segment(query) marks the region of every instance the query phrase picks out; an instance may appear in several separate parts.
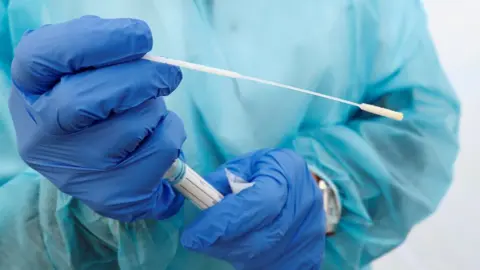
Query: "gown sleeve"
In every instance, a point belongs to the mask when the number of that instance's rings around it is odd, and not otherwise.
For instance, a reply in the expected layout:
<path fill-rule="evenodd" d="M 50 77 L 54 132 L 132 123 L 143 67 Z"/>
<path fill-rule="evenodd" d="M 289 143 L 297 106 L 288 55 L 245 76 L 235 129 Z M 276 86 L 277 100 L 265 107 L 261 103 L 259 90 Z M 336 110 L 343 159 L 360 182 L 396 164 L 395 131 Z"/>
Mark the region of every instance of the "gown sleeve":
<path fill-rule="evenodd" d="M 427 27 L 426 18 L 420 0 L 388 1 L 377 8 L 377 14 L 371 14 L 379 31 L 372 35 L 372 29 L 360 29 L 368 38 L 369 50 L 374 53 L 364 57 L 361 64 L 369 68 L 368 82 L 364 103 L 371 103 L 404 112 L 404 120 L 400 122 L 360 112 L 344 123 L 331 126 L 302 129 L 293 143 L 294 149 L 305 157 L 315 172 L 333 184 L 338 189 L 342 208 L 342 216 L 335 235 L 328 238 L 325 269 L 359 269 L 400 245 L 414 226 L 433 213 L 446 193 L 452 181 L 453 167 L 459 150 L 458 139 L 460 104 L 442 69 Z"/>

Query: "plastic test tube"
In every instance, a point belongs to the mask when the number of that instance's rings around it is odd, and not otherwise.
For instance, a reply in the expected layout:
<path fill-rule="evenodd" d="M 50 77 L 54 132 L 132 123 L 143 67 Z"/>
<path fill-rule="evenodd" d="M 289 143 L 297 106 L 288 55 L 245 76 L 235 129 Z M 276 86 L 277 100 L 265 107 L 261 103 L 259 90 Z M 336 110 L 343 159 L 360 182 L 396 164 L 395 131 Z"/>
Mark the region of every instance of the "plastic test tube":
<path fill-rule="evenodd" d="M 180 159 L 176 159 L 164 176 L 175 188 L 198 207 L 203 210 L 207 209 L 222 200 L 225 197 Z"/>

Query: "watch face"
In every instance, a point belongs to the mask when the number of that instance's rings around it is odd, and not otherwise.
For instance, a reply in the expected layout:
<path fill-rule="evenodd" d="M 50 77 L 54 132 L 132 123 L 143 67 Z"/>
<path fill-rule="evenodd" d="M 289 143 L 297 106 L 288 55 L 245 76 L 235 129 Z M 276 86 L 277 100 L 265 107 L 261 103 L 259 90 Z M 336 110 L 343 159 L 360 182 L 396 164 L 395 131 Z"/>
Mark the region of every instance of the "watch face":
<path fill-rule="evenodd" d="M 341 215 L 340 210 L 340 206 L 338 201 L 333 190 L 329 187 L 328 187 L 324 181 L 320 181 L 319 186 L 323 192 L 324 200 L 324 208 L 326 213 L 327 229 L 327 234 L 329 235 L 334 233 L 336 225 L 337 225 Z"/>
<path fill-rule="evenodd" d="M 334 220 L 338 220 L 340 214 L 339 212 L 339 208 L 336 200 L 335 195 L 331 189 L 329 189 L 327 190 L 328 194 L 327 207 L 326 206 L 327 217 L 333 221 Z"/>

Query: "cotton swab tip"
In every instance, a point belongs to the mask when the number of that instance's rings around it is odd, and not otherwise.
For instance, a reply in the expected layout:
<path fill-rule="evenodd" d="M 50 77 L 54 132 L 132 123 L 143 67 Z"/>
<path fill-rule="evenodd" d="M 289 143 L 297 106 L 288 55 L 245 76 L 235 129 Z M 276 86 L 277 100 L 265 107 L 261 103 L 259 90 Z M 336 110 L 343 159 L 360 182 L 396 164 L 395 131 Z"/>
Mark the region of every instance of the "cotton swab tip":
<path fill-rule="evenodd" d="M 402 113 L 384 108 L 373 105 L 363 103 L 359 105 L 359 108 L 364 111 L 378 115 L 393 119 L 398 121 L 402 121 L 403 119 L 403 113 Z"/>

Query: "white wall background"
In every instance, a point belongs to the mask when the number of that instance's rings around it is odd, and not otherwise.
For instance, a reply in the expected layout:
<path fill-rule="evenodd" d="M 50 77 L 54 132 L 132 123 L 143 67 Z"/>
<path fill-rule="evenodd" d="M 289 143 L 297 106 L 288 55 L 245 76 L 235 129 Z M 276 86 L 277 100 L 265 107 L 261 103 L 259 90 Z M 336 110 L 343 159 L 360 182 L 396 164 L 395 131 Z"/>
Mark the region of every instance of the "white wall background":
<path fill-rule="evenodd" d="M 431 270 L 480 270 L 480 141 L 480 119 L 475 117 L 480 117 L 480 0 L 424 0 L 430 20 L 430 28 L 443 64 L 450 79 L 457 90 L 463 104 L 463 113 L 461 127 L 461 151 L 456 166 L 455 182 L 437 213 L 416 228 L 404 245 L 389 255 L 383 258 L 375 265 L 374 270 L 422 270 L 426 269 Z"/>

